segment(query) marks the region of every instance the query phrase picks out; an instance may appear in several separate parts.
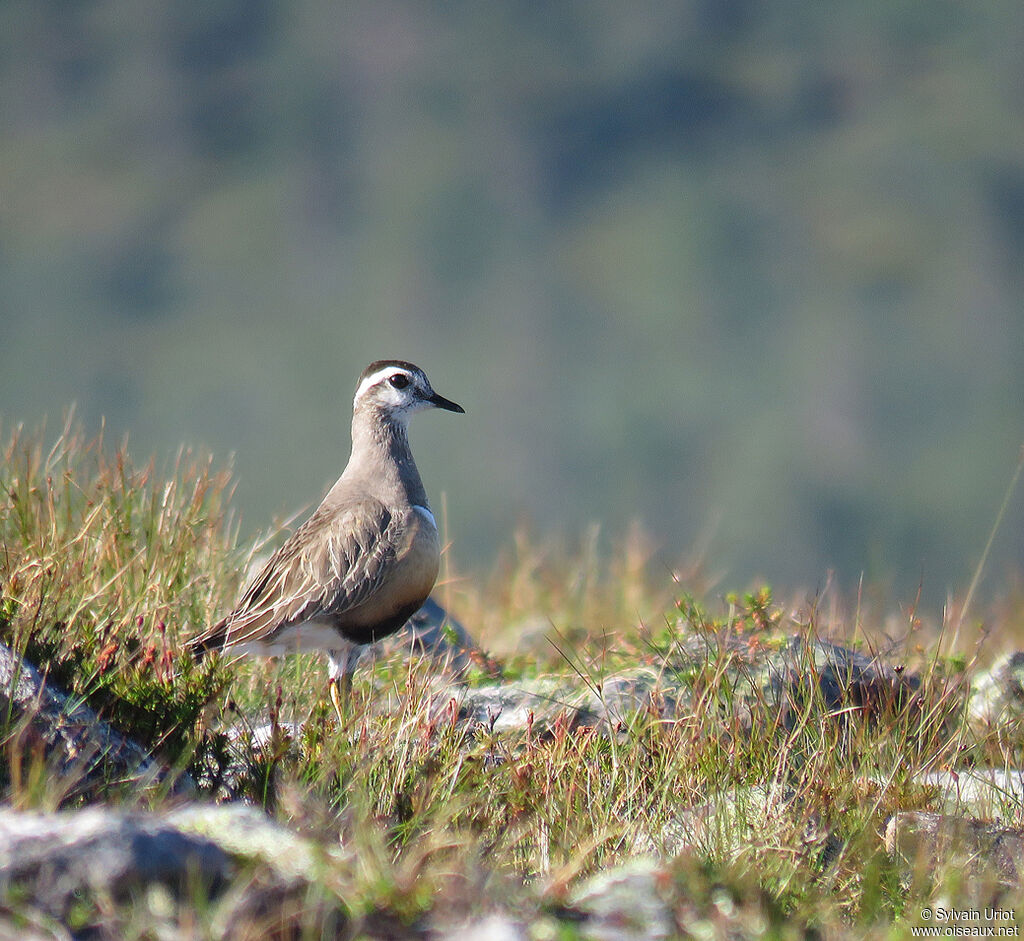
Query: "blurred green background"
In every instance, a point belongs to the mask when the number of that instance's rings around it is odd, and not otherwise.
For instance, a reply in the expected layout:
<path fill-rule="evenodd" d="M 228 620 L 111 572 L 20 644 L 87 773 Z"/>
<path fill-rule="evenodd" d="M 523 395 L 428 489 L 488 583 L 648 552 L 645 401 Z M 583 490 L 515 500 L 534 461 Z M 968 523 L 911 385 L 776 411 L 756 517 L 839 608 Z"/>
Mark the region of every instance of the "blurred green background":
<path fill-rule="evenodd" d="M 715 0 L 680 2 L 328 2 L 324 0 L 5 0 L 0 10 L 0 412 L 6 425 L 47 419 L 54 435 L 70 402 L 88 429 L 129 436 L 132 452 L 171 460 L 181 441 L 234 457 L 244 534 L 317 501 L 346 461 L 351 398 L 359 371 L 375 357 L 411 358 L 469 414 L 419 416 L 411 437 L 436 509 L 444 492 L 454 561 L 464 573 L 485 572 L 520 521 L 572 535 L 598 520 L 611 540 L 636 518 L 654 535 L 666 570 L 699 548 L 732 587 L 759 576 L 791 588 L 822 586 L 830 569 L 849 590 L 861 576 L 910 601 L 920 582 L 934 607 L 967 584 L 1024 441 L 1024 12 L 1019 0 L 962 3 Z M 996 592 L 1024 557 L 1024 498 L 1019 493 L 995 547 L 987 585 Z"/>

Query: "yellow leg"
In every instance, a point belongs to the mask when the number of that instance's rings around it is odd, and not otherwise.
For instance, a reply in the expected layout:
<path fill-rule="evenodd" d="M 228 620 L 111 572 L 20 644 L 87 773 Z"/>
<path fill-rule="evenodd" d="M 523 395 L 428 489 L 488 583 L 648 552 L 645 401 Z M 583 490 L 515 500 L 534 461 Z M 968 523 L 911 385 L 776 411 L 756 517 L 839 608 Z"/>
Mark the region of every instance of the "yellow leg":
<path fill-rule="evenodd" d="M 345 724 L 342 712 L 339 692 L 340 682 L 340 678 L 336 677 L 332 677 L 329 681 L 329 693 L 339 721 L 339 726 L 344 728 Z"/>
<path fill-rule="evenodd" d="M 346 723 L 342 706 L 348 707 L 351 695 L 351 673 L 345 673 L 339 676 L 329 678 L 329 690 L 331 699 L 338 717 L 340 727 L 344 728 Z"/>
<path fill-rule="evenodd" d="M 351 675 L 361 649 L 351 646 L 342 651 L 328 651 L 329 671 L 329 693 L 339 721 L 339 726 L 344 729 L 346 724 L 342 708 L 342 702 L 347 706 L 350 700 L 351 682 Z"/>

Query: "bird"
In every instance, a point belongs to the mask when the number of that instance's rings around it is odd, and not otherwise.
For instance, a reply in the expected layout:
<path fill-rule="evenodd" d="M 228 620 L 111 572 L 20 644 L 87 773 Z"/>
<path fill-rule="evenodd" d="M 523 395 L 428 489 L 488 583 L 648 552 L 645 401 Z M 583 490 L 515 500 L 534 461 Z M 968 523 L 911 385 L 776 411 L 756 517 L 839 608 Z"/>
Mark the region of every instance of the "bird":
<path fill-rule="evenodd" d="M 404 360 L 378 360 L 368 365 L 359 378 L 353 402 L 350 457 L 344 471 L 316 509 L 257 572 L 230 613 L 188 643 L 197 657 L 214 650 L 258 656 L 277 656 L 300 649 L 325 651 L 328 662 L 328 688 L 340 725 L 344 725 L 339 693 L 363 647 L 397 631 L 427 601 L 439 571 L 440 543 L 437 525 L 409 445 L 408 422 L 414 413 L 431 407 L 464 414 L 463 407 L 435 392 L 422 368 Z"/>

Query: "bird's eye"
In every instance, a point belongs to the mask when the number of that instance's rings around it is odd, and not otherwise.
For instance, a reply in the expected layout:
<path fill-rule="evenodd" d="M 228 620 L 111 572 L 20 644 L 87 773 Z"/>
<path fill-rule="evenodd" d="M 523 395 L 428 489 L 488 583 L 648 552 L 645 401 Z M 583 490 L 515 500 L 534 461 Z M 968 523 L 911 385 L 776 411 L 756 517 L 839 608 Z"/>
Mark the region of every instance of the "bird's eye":
<path fill-rule="evenodd" d="M 396 374 L 391 376 L 389 381 L 392 386 L 397 389 L 404 389 L 409 385 L 410 381 L 409 376 L 402 374 Z"/>

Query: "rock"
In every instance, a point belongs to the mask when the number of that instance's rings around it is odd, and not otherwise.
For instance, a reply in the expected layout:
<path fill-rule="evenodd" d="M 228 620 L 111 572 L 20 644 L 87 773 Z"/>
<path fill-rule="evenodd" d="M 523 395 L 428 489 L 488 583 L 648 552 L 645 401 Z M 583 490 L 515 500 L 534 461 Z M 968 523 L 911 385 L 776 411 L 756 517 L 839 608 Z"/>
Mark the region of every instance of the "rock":
<path fill-rule="evenodd" d="M 806 709 L 809 700 L 847 720 L 853 717 L 875 718 L 903 707 L 920 686 L 917 678 L 853 650 L 819 640 L 794 637 L 784 641 L 724 633 L 715 635 L 697 634 L 687 637 L 666 664 L 631 667 L 587 682 L 566 677 L 543 677 L 470 688 L 445 683 L 433 697 L 431 711 L 440 713 L 454 701 L 459 720 L 496 732 L 524 731 L 529 724 L 538 732 L 549 730 L 560 717 L 572 727 L 591 726 L 605 733 L 620 732 L 631 717 L 643 712 L 662 720 L 675 719 L 696 707 L 694 689 L 702 682 L 715 682 L 729 693 L 718 707 L 731 710 L 748 729 L 767 704 L 778 709 L 787 723 Z M 711 669 L 715 675 L 710 681 L 700 673 Z"/>
<path fill-rule="evenodd" d="M 1024 869 L 1024 831 L 989 824 L 967 817 L 912 811 L 895 813 L 887 822 L 884 841 L 887 853 L 899 862 L 908 878 L 914 874 L 952 867 L 961 868 L 972 880 L 992 875 L 1004 887 L 1019 887 Z"/>
<path fill-rule="evenodd" d="M 637 857 L 623 864 L 590 877 L 571 897 L 570 906 L 581 918 L 577 936 L 592 941 L 656 941 L 675 935 L 675 924 L 670 906 L 663 894 L 662 887 L 668 880 L 658 863 L 651 858 Z"/>
<path fill-rule="evenodd" d="M 204 895 L 217 902 L 218 934 L 237 937 L 262 936 L 261 926 L 289 923 L 309 928 L 310 919 L 338 925 L 346 919 L 339 900 L 322 891 L 320 881 L 331 866 L 349 860 L 340 847 L 327 848 L 298 836 L 254 808 L 238 805 L 205 806 L 194 803 L 163 814 L 120 811 L 96 807 L 73 813 L 47 814 L 0 810 L 0 905 L 16 902 L 17 906 L 65 922 L 73 911 L 81 918 L 82 906 L 102 907 L 102 899 L 124 902 L 148 898 L 160 900 L 167 919 L 172 919 L 179 905 L 192 906 Z M 109 930 L 104 937 L 117 935 Z"/>
<path fill-rule="evenodd" d="M 914 777 L 914 782 L 925 787 L 938 789 L 943 810 L 948 813 L 983 818 L 1011 818 L 1019 814 L 1021 805 L 1024 801 L 1024 772 L 999 768 L 986 769 L 975 768 L 954 772 L 946 771 L 932 772 Z"/>
<path fill-rule="evenodd" d="M 431 932 L 432 937 L 446 941 L 529 941 L 530 937 L 525 926 L 520 922 L 500 913 L 494 913 L 480 918 L 471 920 L 459 925 L 440 927 Z"/>
<path fill-rule="evenodd" d="M 777 709 L 787 725 L 810 705 L 851 717 L 873 718 L 904 708 L 914 697 L 921 683 L 917 677 L 876 658 L 814 637 L 756 633 L 711 632 L 687 628 L 669 658 L 653 675 L 658 677 L 653 699 L 633 695 L 637 709 L 651 709 L 663 719 L 695 709 L 695 690 L 709 683 L 728 691 L 727 701 L 720 697 L 716 704 L 749 728 L 754 716 L 763 713 L 766 705 Z M 710 701 L 701 695 L 699 708 L 706 709 Z"/>
<path fill-rule="evenodd" d="M 577 724 L 579 710 L 573 703 L 579 696 L 577 688 L 568 681 L 554 678 L 538 678 L 477 687 L 448 687 L 435 694 L 431 707 L 432 713 L 441 714 L 455 704 L 458 720 L 491 732 L 499 733 L 525 730 L 529 725 L 539 733 L 550 729 L 559 715 L 567 716 L 572 724 Z"/>
<path fill-rule="evenodd" d="M 529 725 L 538 735 L 550 731 L 558 720 L 565 721 L 572 728 L 581 726 L 598 727 L 604 731 L 613 730 L 637 711 L 650 711 L 653 715 L 667 717 L 675 715 L 677 690 L 664 684 L 660 671 L 647 667 L 638 667 L 605 677 L 596 688 L 577 683 L 566 677 L 541 677 L 475 687 L 453 687 L 446 684 L 435 694 L 431 710 L 440 714 L 454 702 L 459 720 L 496 733 L 526 730 Z"/>
<path fill-rule="evenodd" d="M 111 781 L 146 788 L 160 786 L 178 794 L 193 794 L 196 788 L 189 776 L 183 772 L 172 773 L 153 759 L 141 746 L 122 735 L 82 704 L 73 704 L 67 694 L 45 681 L 36 668 L 18 656 L 7 645 L 0 644 L 0 708 L 15 719 L 24 721 L 25 729 L 21 734 L 33 742 L 39 742 L 53 775 L 75 781 L 75 794 L 91 793 L 109 788 Z"/>
<path fill-rule="evenodd" d="M 975 730 L 984 733 L 995 727 L 1019 723 L 1024 717 L 1024 652 L 1018 651 L 1001 658 L 987 671 L 978 674 L 972 686 L 968 702 L 968 716 Z"/>
<path fill-rule="evenodd" d="M 782 830 L 793 830 L 792 820 L 796 812 L 792 790 L 777 783 L 767 785 L 740 787 L 721 792 L 705 803 L 683 810 L 668 820 L 655 844 L 656 848 L 666 855 L 674 856 L 689 851 L 728 856 L 755 835 L 767 841 L 782 842 Z"/>
<path fill-rule="evenodd" d="M 91 808 L 69 814 L 23 813 L 7 809 L 0 810 L 0 894 L 5 901 L 14 895 L 30 900 L 33 907 L 61 920 L 77 897 L 99 893 L 119 900 L 147 883 L 162 883 L 178 893 L 187 890 L 189 880 L 210 890 L 232 876 L 231 857 L 210 838 L 186 834 L 160 817 L 117 813 L 99 808 Z"/>
<path fill-rule="evenodd" d="M 841 712 L 844 717 L 872 718 L 899 710 L 909 701 L 919 687 L 918 677 L 903 672 L 880 660 L 842 646 L 803 635 L 789 637 L 780 647 L 762 641 L 758 635 L 746 635 L 746 645 L 743 634 L 728 646 L 726 670 L 733 696 L 733 710 L 747 722 L 768 703 L 778 708 L 783 721 L 788 725 L 812 704 L 830 712 Z"/>
<path fill-rule="evenodd" d="M 597 688 L 582 686 L 564 677 L 541 677 L 470 688 L 444 688 L 437 693 L 432 708 L 441 713 L 454 700 L 459 720 L 498 733 L 525 730 L 529 725 L 538 735 L 550 731 L 558 720 L 567 722 L 570 727 L 597 726 L 604 730 L 615 729 L 630 716 L 640 710 L 650 710 L 655 716 L 675 715 L 675 699 L 672 690 L 663 692 L 661 672 L 647 667 L 639 667 L 606 677 Z"/>
<path fill-rule="evenodd" d="M 783 655 L 784 668 L 772 676 L 772 686 L 789 705 L 800 704 L 813 687 L 821 697 L 823 705 L 829 709 L 840 709 L 851 705 L 858 706 L 867 715 L 893 711 L 901 707 L 920 686 L 918 677 L 898 670 L 884 661 L 829 642 L 797 636 L 789 639 Z"/>
<path fill-rule="evenodd" d="M 445 662 L 452 668 L 460 672 L 465 670 L 471 663 L 471 655 L 480 651 L 464 626 L 439 604 L 431 596 L 395 637 L 395 643 L 401 645 L 406 638 L 411 641 L 414 652 L 428 655 Z"/>
<path fill-rule="evenodd" d="M 495 638 L 500 656 L 533 656 L 539 653 L 545 653 L 551 651 L 551 640 L 557 641 L 558 633 L 550 617 L 531 615 L 521 620 L 506 625 L 500 638 Z"/>
<path fill-rule="evenodd" d="M 819 866 L 827 865 L 839 852 L 843 843 L 820 818 L 819 814 L 808 811 L 792 789 L 777 782 L 765 785 L 732 788 L 715 795 L 705 803 L 682 810 L 669 819 L 658 834 L 639 834 L 633 845 L 634 852 L 653 852 L 666 857 L 673 857 L 695 852 L 700 856 L 728 857 L 751 845 L 789 846 L 796 851 L 816 855 Z"/>
<path fill-rule="evenodd" d="M 208 839 L 236 860 L 243 859 L 267 866 L 283 881 L 303 880 L 310 883 L 317 879 L 328 861 L 343 861 L 346 857 L 340 847 L 326 848 L 300 836 L 269 818 L 258 808 L 239 804 L 222 804 L 218 805 L 194 803 L 169 812 L 164 818 L 168 824 L 185 834 Z"/>
<path fill-rule="evenodd" d="M 604 678 L 597 689 L 588 687 L 574 704 L 580 724 L 603 726 L 614 730 L 638 712 L 646 712 L 658 718 L 675 718 L 680 701 L 690 699 L 686 690 L 662 669 L 644 666 L 625 670 Z"/>
<path fill-rule="evenodd" d="M 276 737 L 283 736 L 290 742 L 294 742 L 299 739 L 305 727 L 305 720 L 266 722 L 251 727 L 248 723 L 240 723 L 229 727 L 226 733 L 228 740 L 240 750 L 248 752 L 254 749 L 263 749 L 272 745 Z"/>

